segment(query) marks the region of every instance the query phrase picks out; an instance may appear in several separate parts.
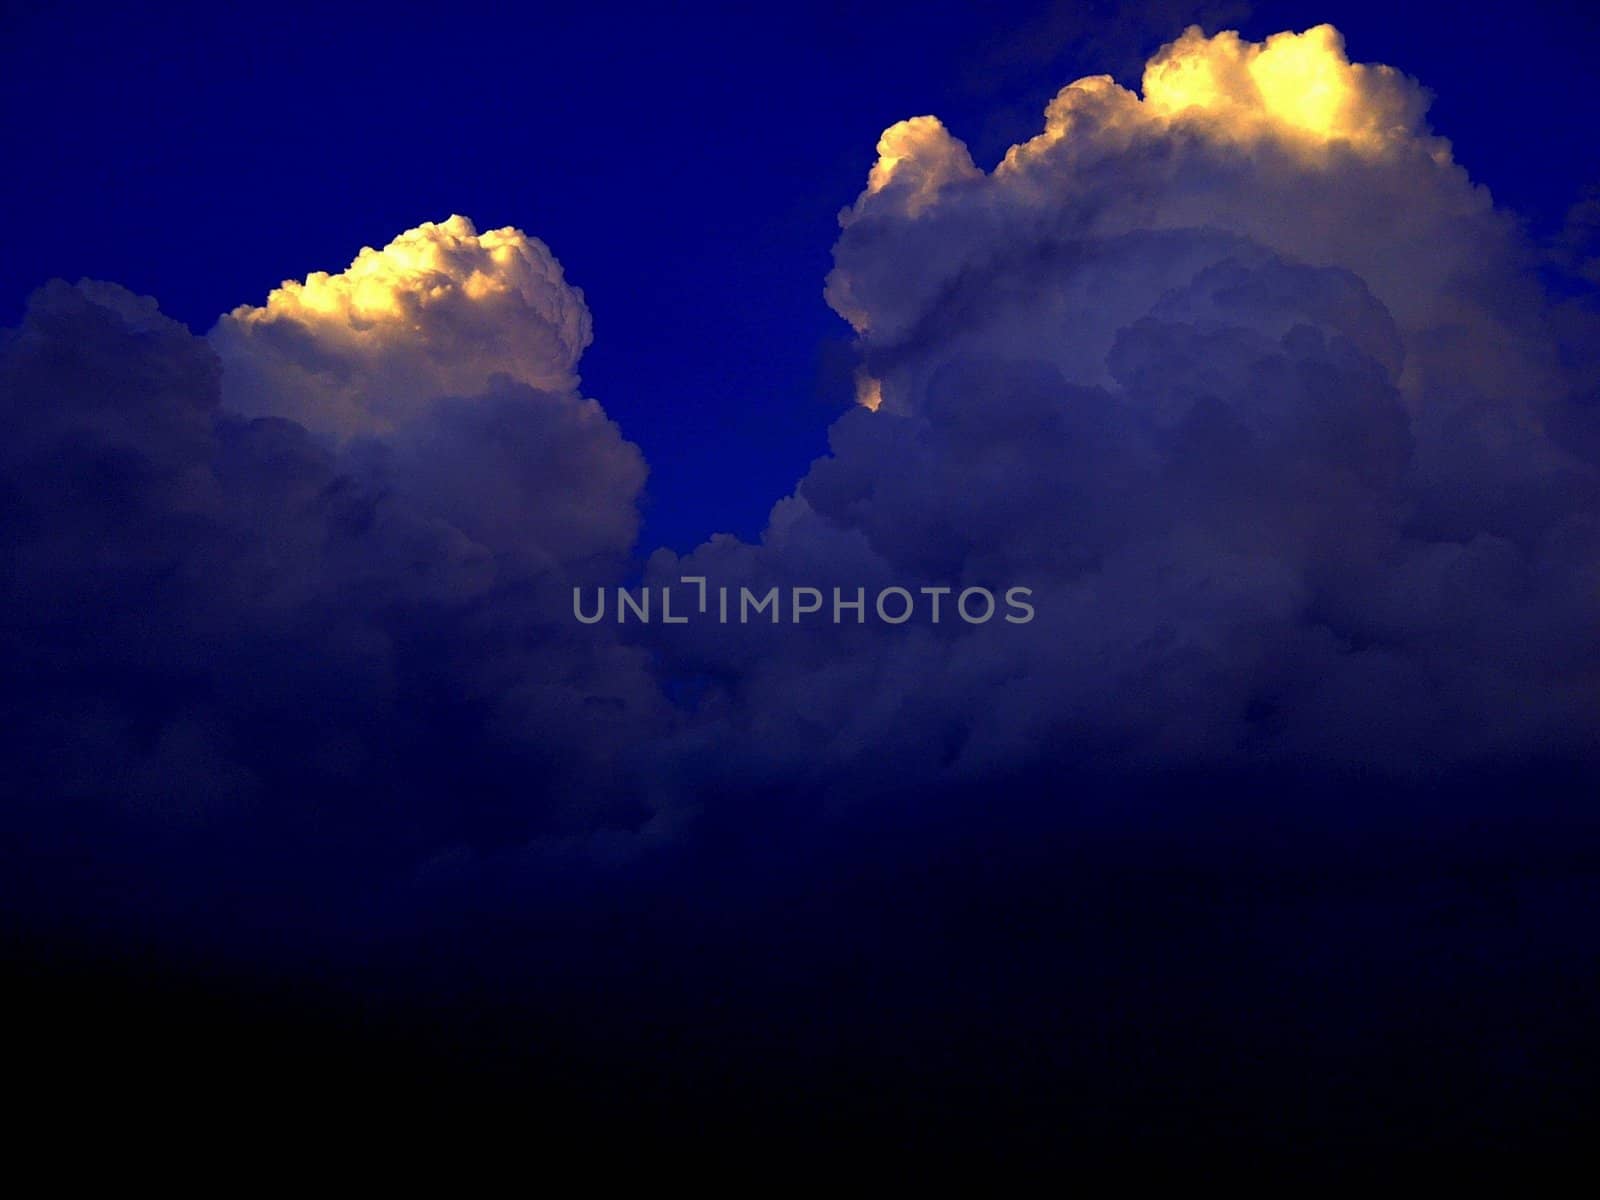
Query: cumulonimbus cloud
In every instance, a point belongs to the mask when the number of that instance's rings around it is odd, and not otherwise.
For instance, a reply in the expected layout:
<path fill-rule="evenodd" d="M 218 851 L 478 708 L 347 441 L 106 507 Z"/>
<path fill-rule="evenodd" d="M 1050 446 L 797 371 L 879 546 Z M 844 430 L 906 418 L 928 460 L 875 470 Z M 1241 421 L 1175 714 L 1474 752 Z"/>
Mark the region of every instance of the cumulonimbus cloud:
<path fill-rule="evenodd" d="M 513 844 L 544 831 L 638 823 L 625 786 L 629 758 L 665 716 L 643 652 L 560 620 L 571 586 L 618 580 L 637 532 L 644 459 L 594 401 L 577 393 L 575 363 L 590 335 L 587 310 L 546 248 L 512 228 L 478 236 L 463 218 L 413 228 L 337 276 L 318 274 L 224 318 L 207 340 L 160 314 L 155 303 L 110 284 L 46 285 L 0 348 L 0 525 L 9 551 L 0 567 L 0 638 L 10 670 L 3 702 L 7 801 L 39 838 L 90 839 L 110 863 L 125 856 L 105 847 L 169 824 L 202 840 L 248 825 L 265 847 L 325 839 L 340 869 L 400 870 L 454 846 Z"/>
<path fill-rule="evenodd" d="M 822 628 L 760 651 L 749 640 L 669 630 L 684 669 L 728 682 L 704 707 L 711 719 L 792 762 L 981 779 L 1051 761 L 1123 765 L 1310 763 L 1412 771 L 1496 756 L 1593 756 L 1600 718 L 1600 488 L 1571 349 L 1573 314 L 1558 315 L 1532 273 L 1524 236 L 1426 126 L 1427 92 L 1393 69 L 1349 62 L 1339 33 L 1325 26 L 1256 43 L 1192 29 L 1150 59 L 1140 95 L 1100 76 L 1071 83 L 1047 107 L 1044 130 L 985 172 L 935 117 L 918 117 L 887 130 L 861 196 L 843 214 L 827 299 L 858 330 L 860 408 L 834 425 L 830 445 L 754 547 L 721 538 L 682 560 L 660 555 L 655 578 L 702 574 L 732 585 L 796 581 L 1034 587 L 1039 618 L 1027 625 L 931 630 Z"/>

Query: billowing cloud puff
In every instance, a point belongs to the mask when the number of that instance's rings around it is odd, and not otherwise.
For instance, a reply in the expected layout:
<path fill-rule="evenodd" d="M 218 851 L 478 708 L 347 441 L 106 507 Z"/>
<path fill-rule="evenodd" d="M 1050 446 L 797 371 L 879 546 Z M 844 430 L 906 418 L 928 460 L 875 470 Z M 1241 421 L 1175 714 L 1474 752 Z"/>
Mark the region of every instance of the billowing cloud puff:
<path fill-rule="evenodd" d="M 251 877 L 224 881 L 265 904 L 282 889 L 269 875 L 310 844 L 329 874 L 298 879 L 302 895 L 342 878 L 400 879 L 443 851 L 640 821 L 629 761 L 666 716 L 643 652 L 569 621 L 570 589 L 620 579 L 637 529 L 643 459 L 596 404 L 573 391 L 571 367 L 588 335 L 588 316 L 543 247 L 510 230 L 477 238 L 461 218 L 412 232 L 338 277 L 319 276 L 225 320 L 210 343 L 160 314 L 154 302 L 108 284 L 46 285 L 0 347 L 0 532 L 9 550 L 0 566 L 0 648 L 9 667 L 0 700 L 9 819 L 31 824 L 31 837 L 79 847 L 110 873 L 139 861 L 171 827 L 224 851 L 249 828 Z"/>
<path fill-rule="evenodd" d="M 1104 75 L 1082 79 L 1063 88 L 1046 110 L 1044 131 L 1010 150 L 990 174 L 975 170 L 964 147 L 932 117 L 917 118 L 886 133 L 866 190 L 848 213 L 827 295 L 835 308 L 876 341 L 895 340 L 954 278 L 988 260 L 1007 270 L 1006 250 L 1020 237 L 1064 239 L 1152 229 L 1204 226 L 1239 233 L 1306 262 L 1347 267 L 1361 275 L 1403 324 L 1460 317 L 1449 291 L 1484 273 L 1482 249 L 1500 250 L 1492 265 L 1501 268 L 1515 228 L 1450 159 L 1448 143 L 1429 134 L 1422 121 L 1428 94 L 1392 69 L 1349 63 L 1338 33 L 1325 25 L 1302 34 L 1280 34 L 1257 46 L 1227 32 L 1208 39 L 1194 28 L 1154 57 L 1145 73 L 1143 98 Z M 885 239 L 918 246 L 893 272 L 878 273 L 875 246 Z"/>
<path fill-rule="evenodd" d="M 261 307 L 241 306 L 220 320 L 207 339 L 223 362 L 222 403 L 233 413 L 284 416 L 345 448 L 362 470 L 392 492 L 440 512 L 479 546 L 544 566 L 628 553 L 638 528 L 636 499 L 646 477 L 643 461 L 594 401 L 578 395 L 576 366 L 592 335 L 588 309 L 544 243 L 510 227 L 479 234 L 465 217 L 455 216 L 406 231 L 380 251 L 365 247 L 343 274 L 313 273 L 304 283 L 286 282 Z"/>
<path fill-rule="evenodd" d="M 1143 104 L 1150 118 L 1195 123 L 1211 136 L 1222 139 L 1251 140 L 1273 139 L 1310 152 L 1340 144 L 1376 156 L 1419 135 L 1427 97 L 1391 67 L 1353 64 L 1346 58 L 1342 36 L 1332 25 L 1321 25 L 1303 33 L 1281 32 L 1256 45 L 1228 30 L 1210 38 L 1193 26 L 1149 61 L 1142 80 Z M 1071 105 L 1062 105 L 1047 115 L 1047 130 L 1063 134 Z"/>
<path fill-rule="evenodd" d="M 227 366 L 223 395 L 229 407 L 246 415 L 285 415 L 315 432 L 344 436 L 388 431 L 440 396 L 478 394 L 498 375 L 540 390 L 562 392 L 576 387 L 576 364 L 592 338 L 591 319 L 580 290 L 567 284 L 561 266 L 542 242 L 510 227 L 478 233 L 469 219 L 455 215 L 441 223 L 427 222 L 398 236 L 381 250 L 363 248 L 344 273 L 313 272 L 303 283 L 288 281 L 271 292 L 264 306 L 243 305 L 221 319 L 209 338 Z"/>
<path fill-rule="evenodd" d="M 877 145 L 878 159 L 869 173 L 867 188 L 869 195 L 889 190 L 908 215 L 915 215 L 934 202 L 940 189 L 949 182 L 976 178 L 980 175 L 964 145 L 950 137 L 937 117 L 923 116 L 900 122 L 886 130 Z"/>
<path fill-rule="evenodd" d="M 724 586 L 1032 587 L 1037 616 L 1030 624 L 822 625 L 784 639 L 683 628 L 664 632 L 682 670 L 715 682 L 701 711 L 764 771 L 777 756 L 804 771 L 991 781 L 1044 764 L 1091 763 L 1116 769 L 1300 764 L 1414 772 L 1486 759 L 1593 758 L 1600 736 L 1600 486 L 1565 313 L 1559 320 L 1528 269 L 1528 246 L 1425 126 L 1426 93 L 1392 69 L 1349 63 L 1339 33 L 1326 26 L 1257 43 L 1191 30 L 1151 59 L 1140 96 L 1101 76 L 1068 85 L 1047 108 L 1045 130 L 984 172 L 934 117 L 889 129 L 862 195 L 843 215 L 827 297 L 858 331 L 860 407 L 832 428 L 831 449 L 777 508 L 760 545 L 718 539 L 683 559 L 657 556 L 655 579 L 701 574 Z"/>

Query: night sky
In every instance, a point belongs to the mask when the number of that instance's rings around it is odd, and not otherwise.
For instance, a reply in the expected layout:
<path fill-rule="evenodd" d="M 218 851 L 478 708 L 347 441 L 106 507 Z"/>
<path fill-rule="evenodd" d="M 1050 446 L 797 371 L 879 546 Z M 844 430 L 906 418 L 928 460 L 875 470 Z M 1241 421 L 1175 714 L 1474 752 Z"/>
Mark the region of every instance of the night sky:
<path fill-rule="evenodd" d="M 19 1094 L 45 1128 L 126 1130 L 159 1079 L 185 1128 L 259 1127 L 271 1110 L 470 1127 L 542 1161 L 629 1152 L 830 1164 L 863 1149 L 902 1163 L 957 1156 L 1070 1165 L 1104 1157 L 1184 1172 L 1197 1160 L 1552 1159 L 1588 1138 L 1600 1111 L 1600 114 L 1590 83 L 1600 16 L 1575 0 L 1495 6 L 1003 2 L 526 8 L 8 6 L 0 17 L 0 546 L 0 915 Z M 654 600 L 653 620 L 623 620 L 619 588 Z"/>

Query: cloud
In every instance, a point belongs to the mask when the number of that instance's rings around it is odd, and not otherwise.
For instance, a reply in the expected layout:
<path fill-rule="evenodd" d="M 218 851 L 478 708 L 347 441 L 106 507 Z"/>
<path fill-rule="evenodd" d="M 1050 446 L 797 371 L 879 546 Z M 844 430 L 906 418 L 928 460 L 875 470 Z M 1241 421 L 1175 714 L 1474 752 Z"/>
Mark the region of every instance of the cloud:
<path fill-rule="evenodd" d="M 577 354 L 589 338 L 587 312 L 545 249 L 513 229 L 476 237 L 460 218 L 412 231 L 338 277 L 320 276 L 225 319 L 208 341 L 160 314 L 155 302 L 106 283 L 47 284 L 0 349 L 0 528 L 9 550 L 0 570 L 0 646 L 10 667 L 1 697 L 8 814 L 35 844 L 64 844 L 155 889 L 152 845 L 174 829 L 191 841 L 172 886 L 195 886 L 207 853 L 251 906 L 360 879 L 396 881 L 445 849 L 513 846 L 546 833 L 634 827 L 649 813 L 635 797 L 632 760 L 667 717 L 643 651 L 569 621 L 571 587 L 620 580 L 637 530 L 644 460 L 597 405 L 574 390 Z"/>
<path fill-rule="evenodd" d="M 1349 62 L 1341 33 L 1327 23 L 1301 33 L 1281 32 L 1255 44 L 1228 30 L 1210 37 L 1194 26 L 1151 58 L 1143 73 L 1142 102 L 1146 118 L 1177 124 L 1195 123 L 1216 140 L 1258 141 L 1272 140 L 1313 153 L 1337 143 L 1374 156 L 1418 137 L 1427 95 L 1391 67 Z"/>
<path fill-rule="evenodd" d="M 1217 1114 L 1184 1138 L 1380 1146 L 1454 1092 L 1463 1129 L 1560 1129 L 1592 1084 L 1593 782 L 1600 742 L 1600 371 L 1592 291 L 1547 296 L 1532 248 L 1423 123 L 1423 92 L 1392 71 L 1352 65 L 1327 29 L 1258 44 L 1191 33 L 1157 56 L 1141 95 L 1096 78 L 1063 89 L 1038 136 L 983 166 L 933 117 L 892 127 L 840 231 L 827 296 L 855 326 L 859 398 L 753 544 L 725 536 L 643 564 L 652 587 L 699 574 L 714 588 L 1032 588 L 1033 621 L 578 625 L 570 593 L 631 579 L 644 458 L 576 381 L 589 319 L 548 250 L 514 229 L 481 235 L 455 217 L 227 316 L 203 339 L 113 284 L 47 284 L 0 345 L 0 899 L 13 944 L 39 932 L 60 989 L 24 988 L 66 1013 L 72 1059 L 105 1076 L 119 1039 L 154 1044 L 164 1074 L 198 1019 L 205 1095 L 217 1095 L 217 1031 L 249 1033 L 281 1078 L 329 1080 L 354 1032 L 392 1027 L 370 1057 L 460 1104 L 512 1082 L 598 1097 L 596 1126 L 615 1142 L 618 1096 L 642 1093 L 640 1129 L 710 1088 L 768 1133 L 826 1111 L 824 1141 L 849 1124 L 923 1145 L 940 1111 L 972 1145 L 974 1107 L 1042 1147 L 1060 1131 L 1147 1141 L 1167 1110 Z M 83 928 L 123 934 L 131 993 L 57 954 Z M 1341 1082 L 1275 1123 L 1254 1119 L 1320 1076 Z M 1580 210 L 1565 264 L 1579 282 L 1596 257 Z M 1264 65 L 1283 62 L 1322 88 L 1309 109 Z M 170 988 L 165 964 L 198 941 L 205 972 Z M 309 1015 L 335 995 L 332 1018 L 262 1027 L 280 1000 Z M 484 1059 L 471 1077 L 429 1068 Z"/>
<path fill-rule="evenodd" d="M 563 392 L 577 387 L 576 364 L 593 337 L 591 319 L 580 290 L 566 283 L 561 266 L 543 243 L 509 227 L 478 234 L 469 219 L 453 215 L 442 223 L 426 222 L 398 236 L 381 250 L 365 247 L 343 273 L 317 272 L 274 289 L 263 306 L 242 305 L 220 319 L 209 338 L 227 367 L 224 396 L 229 408 L 247 415 L 282 415 L 316 432 L 342 436 L 388 432 L 440 396 L 477 394 L 499 375 L 540 390 Z"/>
<path fill-rule="evenodd" d="M 663 630 L 680 669 L 717 682 L 701 711 L 732 741 L 819 777 L 987 781 L 1063 763 L 1138 773 L 1177 767 L 1335 767 L 1415 775 L 1491 759 L 1593 758 L 1600 697 L 1600 482 L 1577 393 L 1580 340 L 1532 274 L 1533 249 L 1426 125 L 1427 92 L 1394 69 L 1349 62 L 1339 33 L 1328 25 L 1257 42 L 1191 29 L 1149 60 L 1141 96 L 1100 75 L 1068 84 L 1047 107 L 1044 130 L 984 172 L 935 117 L 920 117 L 886 131 L 864 192 L 843 215 L 826 297 L 857 331 L 859 408 L 833 426 L 830 451 L 777 507 L 760 545 L 715 540 L 683 559 L 657 557 L 654 579 L 703 574 L 723 585 L 1032 586 L 1038 617 L 1028 625 L 821 628 L 756 649 L 749 638 Z"/>
<path fill-rule="evenodd" d="M 990 174 L 973 171 L 965 148 L 933 117 L 918 118 L 888 130 L 866 190 L 848 212 L 827 294 L 835 308 L 878 340 L 893 338 L 961 273 L 985 265 L 1011 270 L 1008 250 L 1024 240 L 1065 242 L 1126 232 L 1201 227 L 1235 232 L 1307 263 L 1344 266 L 1360 275 L 1403 324 L 1485 313 L 1453 300 L 1450 289 L 1512 262 L 1517 235 L 1514 225 L 1450 158 L 1448 143 L 1426 131 L 1426 91 L 1391 69 L 1348 63 L 1337 32 L 1326 26 L 1253 45 L 1228 32 L 1207 40 L 1196 28 L 1156 54 L 1146 71 L 1143 97 L 1100 75 L 1065 86 L 1047 107 L 1043 132 L 1011 148 Z M 906 254 L 895 272 L 878 271 L 880 243 L 893 241 Z M 886 185 L 894 178 L 920 181 L 915 191 Z M 1309 90 L 1284 81 L 1305 77 L 1315 81 Z"/>
<path fill-rule="evenodd" d="M 1077 767 L 1122 779 L 1262 770 L 1426 777 L 1492 762 L 1593 762 L 1600 705 L 1600 477 L 1591 309 L 1545 295 L 1532 247 L 1424 123 L 1426 93 L 1393 70 L 1352 64 L 1327 28 L 1256 43 L 1191 31 L 1153 58 L 1141 96 L 1099 76 L 1068 85 L 1047 107 L 1043 130 L 986 169 L 932 116 L 892 126 L 841 228 L 825 295 L 855 329 L 859 399 L 753 545 L 718 536 L 684 557 L 658 549 L 643 566 L 652 588 L 692 574 L 733 589 L 1031 588 L 1032 622 L 578 625 L 571 589 L 619 584 L 632 571 L 644 458 L 577 382 L 589 314 L 548 249 L 515 229 L 479 234 L 462 218 L 417 227 L 337 275 L 316 274 L 226 316 L 202 339 L 112 284 L 47 285 L 0 349 L 2 639 L 14 682 L 0 699 L 14 820 L 145 872 L 150 830 L 185 829 L 228 885 L 255 896 L 474 872 L 483 852 L 536 872 L 521 847 L 604 845 L 736 811 L 759 828 L 765 804 L 841 805 L 947 787 L 970 797 L 1025 785 L 1041 796 Z M 323 876 L 286 883 L 311 846 Z M 1284 70 L 1315 83 L 1312 100 L 1284 87 Z"/>

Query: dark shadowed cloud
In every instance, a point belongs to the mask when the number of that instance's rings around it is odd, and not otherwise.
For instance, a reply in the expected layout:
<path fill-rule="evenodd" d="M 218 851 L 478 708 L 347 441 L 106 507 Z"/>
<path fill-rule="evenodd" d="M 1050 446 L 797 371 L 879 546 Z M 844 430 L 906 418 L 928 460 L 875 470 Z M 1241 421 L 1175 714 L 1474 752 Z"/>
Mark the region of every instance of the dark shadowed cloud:
<path fill-rule="evenodd" d="M 571 586 L 619 579 L 638 524 L 636 502 L 646 474 L 639 453 L 570 381 L 581 336 L 564 343 L 541 371 L 529 347 L 554 346 L 543 309 L 500 299 L 516 282 L 479 263 L 467 279 L 488 301 L 404 307 L 393 331 L 371 316 L 330 333 L 327 321 L 277 318 L 267 375 L 287 383 L 260 410 L 296 410 L 330 378 L 343 397 L 373 397 L 387 337 L 404 358 L 420 340 L 446 377 L 414 371 L 406 403 L 379 422 L 324 434 L 280 415 L 245 416 L 223 400 L 233 391 L 212 346 L 115 285 L 50 283 L 3 345 L 3 566 L 7 794 L 13 818 L 39 825 L 41 843 L 88 841 L 114 861 L 151 838 L 199 857 L 240 853 L 290 888 L 299 857 L 314 888 L 318 860 L 403 875 L 450 847 L 518 841 L 542 832 L 638 824 L 643 815 L 623 785 L 635 747 L 665 715 L 641 652 L 564 619 Z M 475 376 L 472 354 L 506 347 L 522 377 L 494 358 Z M 564 296 L 569 327 L 587 334 L 587 315 L 576 292 Z M 423 267 L 405 279 L 432 298 L 447 289 Z M 230 371 L 253 351 L 236 337 L 224 348 Z"/>

